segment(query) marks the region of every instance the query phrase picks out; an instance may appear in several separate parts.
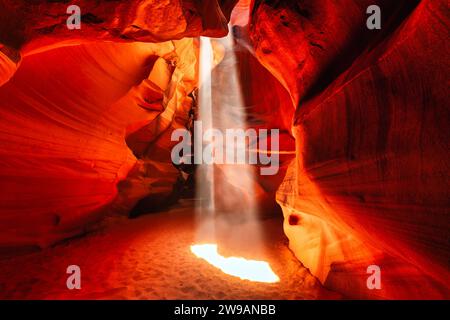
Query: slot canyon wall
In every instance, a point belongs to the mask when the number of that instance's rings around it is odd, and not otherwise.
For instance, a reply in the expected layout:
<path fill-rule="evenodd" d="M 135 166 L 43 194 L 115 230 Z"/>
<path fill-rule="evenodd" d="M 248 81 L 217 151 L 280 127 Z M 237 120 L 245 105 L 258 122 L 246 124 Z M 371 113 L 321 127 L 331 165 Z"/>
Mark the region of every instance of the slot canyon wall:
<path fill-rule="evenodd" d="M 110 2 L 74 1 L 82 10 L 82 30 L 67 30 L 67 2 L 27 1 L 0 1 L 0 52 L 1 68 L 0 108 L 1 148 L 0 243 L 2 247 L 21 246 L 48 246 L 60 240 L 85 232 L 87 227 L 110 211 L 128 211 L 137 200 L 151 193 L 156 195 L 169 193 L 178 173 L 170 162 L 171 132 L 174 128 L 185 127 L 192 100 L 188 96 L 197 84 L 198 41 L 193 36 L 222 36 L 228 33 L 227 24 L 234 1 L 153 1 L 118 1 Z"/>
<path fill-rule="evenodd" d="M 448 60 L 449 15 L 445 0 L 402 1 L 368 0 L 239 1 L 227 0 L 114 1 L 108 2 L 73 1 L 82 8 L 82 30 L 70 31 L 65 27 L 67 3 L 60 1 L 22 1 L 0 0 L 0 247 L 35 246 L 45 247 L 63 239 L 83 233 L 94 223 L 112 211 L 127 213 L 136 201 L 151 194 L 161 197 L 170 192 L 178 173 L 170 162 L 171 132 L 186 125 L 192 101 L 190 94 L 198 84 L 198 36 L 222 37 L 228 33 L 228 20 L 233 25 L 243 93 L 252 128 L 281 128 L 281 149 L 296 152 L 282 157 L 282 169 L 276 177 L 258 177 L 257 201 L 269 203 L 275 196 L 284 213 L 284 227 L 291 249 L 302 263 L 327 287 L 353 298 L 449 298 L 450 225 L 449 160 Z M 382 8 L 383 26 L 378 32 L 366 29 L 366 7 L 376 3 Z M 366 290 L 367 266 L 373 264 L 382 268 L 383 290 Z"/>
<path fill-rule="evenodd" d="M 282 206 L 285 217 L 285 232 L 290 240 L 290 246 L 300 260 L 327 286 L 354 296 L 392 298 L 449 297 L 449 199 L 449 155 L 448 60 L 449 13 L 446 1 L 345 1 L 332 3 L 325 1 L 256 1 L 251 14 L 250 35 L 259 61 L 276 76 L 289 92 L 296 109 L 293 125 L 297 154 L 277 194 L 277 201 Z M 371 4 L 379 4 L 383 13 L 383 28 L 378 33 L 366 29 L 365 8 Z M 366 285 L 367 267 L 374 264 L 383 270 L 383 290 L 368 291 Z"/>

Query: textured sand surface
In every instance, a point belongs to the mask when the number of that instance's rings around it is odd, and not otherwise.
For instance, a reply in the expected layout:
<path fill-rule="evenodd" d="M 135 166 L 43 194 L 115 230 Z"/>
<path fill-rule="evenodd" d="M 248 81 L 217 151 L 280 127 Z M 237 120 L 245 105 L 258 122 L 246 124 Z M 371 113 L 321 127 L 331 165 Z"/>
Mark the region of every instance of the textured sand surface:
<path fill-rule="evenodd" d="M 193 204 L 185 201 L 181 206 L 164 213 L 148 215 L 132 220 L 120 217 L 108 218 L 97 231 L 38 252 L 0 259 L 0 298 L 5 299 L 199 299 L 297 299 L 340 298 L 337 294 L 327 291 L 296 259 L 287 247 L 287 240 L 283 234 L 281 222 L 274 219 L 259 222 L 259 226 L 248 223 L 237 223 L 233 225 L 234 232 L 224 232 L 223 239 L 224 247 L 223 255 L 238 255 L 236 243 L 225 239 L 234 239 L 243 234 L 252 239 L 252 230 L 260 228 L 262 234 L 270 234 L 270 237 L 263 237 L 262 244 L 264 256 L 280 279 L 280 283 L 270 284 L 253 282 L 228 275 L 204 261 L 195 257 L 190 250 L 190 245 L 196 243 L 196 226 Z M 72 264 L 80 265 L 81 271 L 81 290 L 67 290 L 66 285 L 66 267 Z M 252 241 L 246 241 L 241 246 L 243 254 L 251 255 Z M 228 242 L 231 246 L 226 248 Z"/>

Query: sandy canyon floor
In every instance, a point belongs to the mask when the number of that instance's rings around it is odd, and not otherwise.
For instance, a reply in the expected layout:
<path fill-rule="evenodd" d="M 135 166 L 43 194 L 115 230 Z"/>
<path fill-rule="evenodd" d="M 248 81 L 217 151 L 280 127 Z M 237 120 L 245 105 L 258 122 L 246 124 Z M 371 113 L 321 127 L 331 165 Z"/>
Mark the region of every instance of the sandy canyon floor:
<path fill-rule="evenodd" d="M 326 290 L 294 256 L 288 248 L 288 242 L 283 233 L 282 222 L 276 219 L 268 219 L 251 223 L 242 222 L 233 224 L 229 230 L 218 237 L 219 253 L 223 242 L 225 250 L 223 255 L 243 256 L 250 259 L 253 252 L 264 252 L 257 257 L 269 262 L 271 267 L 281 280 L 276 283 L 264 283 L 245 280 L 229 275 L 193 255 L 189 247 L 197 242 L 198 231 L 193 201 L 185 200 L 176 207 L 167 212 L 145 215 L 131 220 L 124 217 L 109 217 L 94 231 L 82 237 L 75 238 L 46 249 L 31 253 L 0 258 L 0 299 L 7 299 L 333 299 L 340 298 L 339 294 Z M 81 267 L 81 290 L 69 290 L 66 286 L 67 276 L 66 267 L 73 264 Z M 263 250 L 252 250 L 252 232 L 258 230 L 263 235 L 259 245 Z M 241 246 L 227 240 L 239 238 L 239 234 L 245 235 L 246 239 Z"/>

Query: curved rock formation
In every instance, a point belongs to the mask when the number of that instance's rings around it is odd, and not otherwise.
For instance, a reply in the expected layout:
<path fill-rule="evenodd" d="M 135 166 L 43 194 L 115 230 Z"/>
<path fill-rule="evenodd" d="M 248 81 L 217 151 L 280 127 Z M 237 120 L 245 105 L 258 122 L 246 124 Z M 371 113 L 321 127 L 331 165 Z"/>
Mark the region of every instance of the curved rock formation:
<path fill-rule="evenodd" d="M 234 201 L 254 196 L 265 215 L 274 214 L 275 196 L 284 213 L 284 229 L 294 254 L 325 286 L 353 298 L 449 298 L 450 225 L 449 134 L 450 113 L 448 107 L 449 15 L 445 0 L 343 0 L 255 1 L 215 0 L 73 1 L 81 10 L 81 30 L 66 29 L 67 3 L 63 1 L 21 1 L 3 0 L 0 6 L 0 246 L 46 246 L 86 231 L 92 224 L 112 211 L 126 213 L 140 199 L 151 194 L 160 199 L 170 193 L 179 173 L 171 163 L 170 150 L 175 143 L 170 138 L 174 129 L 186 127 L 193 102 L 191 95 L 198 85 L 198 36 L 222 37 L 228 33 L 228 20 L 233 26 L 236 57 L 248 124 L 251 128 L 280 128 L 281 171 L 275 176 L 260 176 L 253 181 L 256 191 L 238 190 L 233 197 Z M 383 20 L 381 30 L 367 30 L 366 25 L 366 8 L 373 4 L 381 6 Z M 366 284 L 370 264 L 382 269 L 382 290 L 369 290 Z"/>
<path fill-rule="evenodd" d="M 18 51 L 2 45 L 0 43 L 0 86 L 9 81 L 16 71 L 20 63 L 20 58 L 21 60 L 20 54 Z"/>
<path fill-rule="evenodd" d="M 277 199 L 284 211 L 286 233 L 290 239 L 290 246 L 297 256 L 323 283 L 350 296 L 395 298 L 428 297 L 448 297 L 450 248 L 447 241 L 450 228 L 448 167 L 449 151 L 447 92 L 448 64 L 448 42 L 444 40 L 448 32 L 448 13 L 444 1 L 399 2 L 375 1 L 346 1 L 338 6 L 324 1 L 277 1 L 276 5 L 263 1 L 255 1 L 252 11 L 250 33 L 258 58 L 280 81 L 289 91 L 294 105 L 298 105 L 294 121 L 294 133 L 297 145 L 297 154 L 278 193 Z M 365 28 L 364 12 L 369 2 L 380 5 L 384 16 L 382 31 L 376 33 Z M 366 289 L 367 267 L 373 263 L 385 270 L 382 290 L 371 291 Z"/>
<path fill-rule="evenodd" d="M 75 2 L 81 9 L 81 30 L 69 30 L 66 25 L 68 15 L 66 2 L 28 1 L 1 1 L 0 6 L 0 89 L 2 122 L 2 167 L 0 171 L 2 188 L 0 215 L 0 244 L 4 246 L 31 245 L 45 246 L 79 233 L 104 214 L 114 198 L 114 210 L 129 210 L 133 203 L 147 194 L 169 194 L 179 173 L 170 162 L 171 130 L 185 125 L 192 102 L 188 95 L 196 85 L 197 45 L 191 36 L 224 36 L 228 31 L 227 23 L 236 0 L 218 0 L 201 1 L 191 0 L 149 1 Z M 14 76 L 22 57 L 24 61 L 14 79 L 7 83 Z"/>
<path fill-rule="evenodd" d="M 8 190 L 1 195 L 5 200 L 0 214 L 2 234 L 0 243 L 4 245 L 34 245 L 45 246 L 83 231 L 86 225 L 105 214 L 105 205 L 115 199 L 115 210 L 129 210 L 132 203 L 150 192 L 156 194 L 169 194 L 179 172 L 170 164 L 170 128 L 179 126 L 186 118 L 191 101 L 187 96 L 193 89 L 196 79 L 196 43 L 186 37 L 195 36 L 224 36 L 228 31 L 227 23 L 236 0 L 220 0 L 199 1 L 194 0 L 148 1 L 120 1 L 108 2 L 74 1 L 70 5 L 78 5 L 81 10 L 81 30 L 67 29 L 68 3 L 61 1 L 1 1 L 0 6 L 0 86 L 9 81 L 16 71 L 22 55 L 26 61 L 13 81 L 0 89 L 0 94 L 6 95 L 15 94 L 13 99 L 3 99 L 2 111 L 5 115 L 4 122 L 18 110 L 37 109 L 33 114 L 11 119 L 4 129 L 9 137 L 4 137 L 2 161 L 6 164 L 0 174 L 7 177 L 1 186 Z M 23 151 L 30 142 L 40 154 L 37 160 L 30 156 L 19 164 L 13 156 L 24 157 Z M 98 41 L 129 42 L 158 42 L 158 45 L 112 45 Z M 35 181 L 25 190 L 23 186 L 31 182 L 22 172 L 26 167 L 30 168 L 29 176 L 36 176 Z M 41 132 L 37 141 L 28 140 L 37 130 Z M 45 100 L 36 92 L 53 92 Z M 27 87 L 35 88 L 34 93 L 28 93 Z M 13 144 L 10 136 L 19 136 Z M 16 203 L 22 203 L 23 208 L 16 208 Z M 123 135 L 127 135 L 127 146 L 123 140 Z M 65 66 L 53 65 L 51 60 Z M 133 154 L 143 160 L 137 162 Z M 69 84 L 61 79 L 72 79 Z M 51 118 L 46 123 L 40 118 Z M 65 114 L 57 114 L 65 108 Z M 120 191 L 117 198 L 117 183 Z M 181 39 L 173 42 L 163 41 Z M 54 67 L 42 67 L 48 64 Z"/>
<path fill-rule="evenodd" d="M 148 123 L 159 123 L 154 127 L 152 140 L 164 141 L 170 138 L 160 136 L 168 128 L 158 119 L 170 109 L 173 117 L 173 111 L 185 108 L 185 94 L 181 90 L 191 90 L 195 76 L 192 72 L 193 66 L 172 68 L 163 57 L 177 58 L 179 53 L 185 55 L 196 50 L 192 39 L 156 44 L 124 44 L 100 43 L 59 48 L 26 57 L 14 78 L 0 88 L 1 112 L 1 178 L 0 225 L 2 230 L 0 240 L 3 245 L 31 245 L 37 243 L 41 246 L 45 246 L 57 240 L 80 233 L 88 223 L 96 220 L 103 212 L 99 211 L 117 196 L 116 184 L 127 177 L 128 172 L 135 166 L 142 167 L 143 163 L 136 163 L 136 159 L 125 142 L 126 130 Z M 176 169 L 170 174 L 170 159 L 164 159 L 162 166 L 155 165 L 160 171 L 167 167 L 168 191 L 176 177 Z M 127 195 L 133 199 L 148 192 L 148 180 L 135 187 L 135 195 Z M 146 179 L 157 180 L 158 172 L 153 169 Z M 154 99 L 153 109 L 149 107 L 149 98 Z M 164 93 L 177 91 L 178 95 Z M 56 65 L 53 61 L 65 61 Z M 153 84 L 155 91 L 148 89 Z"/>
<path fill-rule="evenodd" d="M 134 41 L 151 42 L 161 42 L 203 35 L 213 37 L 218 37 L 226 35 L 228 31 L 227 23 L 236 0 L 176 0 L 158 1 L 154 0 L 136 1 L 103 1 L 95 2 L 84 0 L 73 1 L 69 4 L 65 1 L 29 1 L 3 0 L 0 4 L 0 47 L 4 45 L 19 51 L 24 55 L 63 46 L 83 43 L 87 41 L 99 41 L 130 42 Z M 75 5 L 80 8 L 81 20 L 81 29 L 68 29 L 67 24 L 68 19 L 73 11 L 68 10 L 69 5 Z M 2 68 L 6 68 L 7 64 L 1 63 Z"/>

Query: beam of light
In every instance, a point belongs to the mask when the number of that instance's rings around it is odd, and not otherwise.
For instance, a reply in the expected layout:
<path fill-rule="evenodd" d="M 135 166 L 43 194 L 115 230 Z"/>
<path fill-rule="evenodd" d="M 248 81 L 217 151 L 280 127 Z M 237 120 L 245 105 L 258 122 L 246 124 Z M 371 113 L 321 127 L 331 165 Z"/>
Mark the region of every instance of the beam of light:
<path fill-rule="evenodd" d="M 200 120 L 204 131 L 212 129 L 213 125 L 212 108 L 212 93 L 211 72 L 214 60 L 212 44 L 210 39 L 206 37 L 200 37 L 200 52 L 199 75 L 200 79 L 199 98 L 199 103 L 198 120 Z M 198 166 L 197 175 L 199 181 L 202 181 L 197 186 L 197 193 L 202 201 L 201 206 L 211 213 L 214 209 L 214 170 L 212 165 L 202 164 Z M 199 136 L 195 136 L 194 148 L 194 152 L 197 159 L 202 158 L 202 150 L 201 145 L 204 143 L 202 134 Z"/>
<path fill-rule="evenodd" d="M 224 135 L 228 129 L 244 131 L 248 128 L 246 118 L 246 108 L 241 90 L 239 67 L 234 46 L 233 34 L 232 29 L 224 39 L 212 39 L 200 36 L 200 56 L 199 71 L 200 77 L 198 119 L 201 123 L 204 131 L 211 129 L 218 130 Z M 257 204 L 254 198 L 255 188 L 254 184 L 255 180 L 253 167 L 247 163 L 238 165 L 232 164 L 202 164 L 197 167 L 197 196 L 200 200 L 199 217 L 203 219 L 208 212 L 210 216 L 225 210 L 244 215 L 254 221 L 258 211 Z M 207 144 L 212 141 L 204 141 L 197 135 L 193 150 L 197 158 L 202 158 L 201 142 Z M 225 143 L 222 150 L 225 158 L 230 154 L 237 154 L 236 145 Z M 220 61 L 213 60 L 217 54 L 221 57 Z M 238 146 L 248 152 L 248 146 Z M 242 194 L 240 201 L 236 198 L 236 194 Z M 233 205 L 229 204 L 233 198 Z M 206 220 L 199 224 L 205 224 Z M 204 230 L 203 226 L 199 228 Z"/>
<path fill-rule="evenodd" d="M 196 209 L 196 243 L 218 243 L 230 250 L 234 248 L 251 247 L 254 252 L 264 254 L 264 242 L 259 225 L 258 216 L 258 204 L 255 197 L 257 184 L 253 166 L 247 163 L 241 164 L 226 163 L 198 164 L 196 172 L 196 196 L 199 200 Z M 240 130 L 244 131 L 249 128 L 247 121 L 247 111 L 242 90 L 239 64 L 234 44 L 232 29 L 225 38 L 218 39 L 200 38 L 198 117 L 204 130 L 213 129 L 225 134 L 228 129 Z M 191 251 L 197 256 L 204 259 L 227 274 L 254 281 L 269 282 L 275 282 L 279 281 L 278 277 L 274 274 L 267 262 L 234 257 L 226 258 L 219 255 L 215 245 L 191 246 Z M 249 145 L 235 147 L 232 143 L 223 145 L 223 154 L 236 154 L 244 148 L 248 151 Z M 197 157 L 202 158 L 200 143 L 209 143 L 194 133 L 194 153 L 198 152 Z M 236 228 L 236 224 L 253 224 L 254 226 L 249 233 L 247 228 Z"/>
<path fill-rule="evenodd" d="M 258 282 L 272 283 L 279 282 L 279 278 L 272 270 L 269 264 L 264 261 L 250 260 L 240 257 L 224 257 L 218 253 L 217 244 L 198 244 L 190 246 L 192 253 L 198 257 L 205 260 L 212 265 L 229 275 L 235 276 L 245 280 L 248 280 Z"/>

